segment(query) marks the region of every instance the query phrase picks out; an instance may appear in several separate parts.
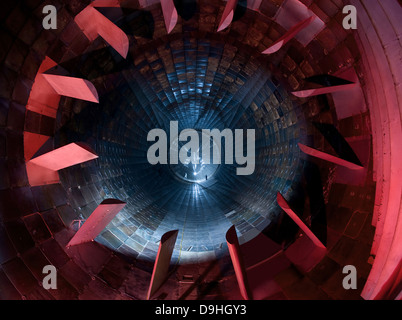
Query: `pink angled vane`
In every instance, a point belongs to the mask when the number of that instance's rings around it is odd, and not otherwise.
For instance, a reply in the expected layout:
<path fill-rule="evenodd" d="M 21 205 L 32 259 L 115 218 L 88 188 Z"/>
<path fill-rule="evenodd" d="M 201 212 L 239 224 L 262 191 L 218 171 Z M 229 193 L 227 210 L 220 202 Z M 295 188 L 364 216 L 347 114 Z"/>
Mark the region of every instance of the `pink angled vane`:
<path fill-rule="evenodd" d="M 164 17 L 166 27 L 168 35 L 172 30 L 173 30 L 177 23 L 178 19 L 178 14 L 174 4 L 173 0 L 161 0 L 161 5 Z"/>
<path fill-rule="evenodd" d="M 235 226 L 233 226 L 226 232 L 226 239 L 230 255 L 235 272 L 241 295 L 242 295 L 243 299 L 248 300 L 252 299 L 252 295 L 247 278 L 246 268 L 245 267 L 240 249 L 240 247 L 237 236 Z"/>
<path fill-rule="evenodd" d="M 230 25 L 232 21 L 234 16 L 234 12 L 238 2 L 238 0 L 228 0 L 223 13 L 219 26 L 217 31 L 219 32 L 225 29 Z"/>
<path fill-rule="evenodd" d="M 41 74 L 45 79 L 56 92 L 58 94 L 61 96 L 65 96 L 97 103 L 99 103 L 99 98 L 96 90 L 93 84 L 87 80 L 78 78 L 63 76 L 48 74 Z"/>
<path fill-rule="evenodd" d="M 99 35 L 111 46 L 124 58 L 126 58 L 128 53 L 129 47 L 129 41 L 127 35 L 118 27 L 112 22 L 108 19 L 92 6 L 91 5 L 87 7 L 76 16 L 74 20 L 81 29 L 86 36 L 90 41 L 94 41 Z"/>
<path fill-rule="evenodd" d="M 55 171 L 56 171 L 78 164 L 98 158 L 94 151 L 87 146 L 83 144 L 79 143 L 72 143 L 65 146 L 61 147 L 43 155 L 37 157 L 31 160 L 30 159 L 30 163 Z"/>
<path fill-rule="evenodd" d="M 315 245 L 316 246 L 323 249 L 327 249 L 326 248 L 322 243 L 308 227 L 303 222 L 291 208 L 283 196 L 278 191 L 277 196 L 277 202 L 278 204 L 287 214 L 299 227 L 310 239 Z"/>
<path fill-rule="evenodd" d="M 59 176 L 57 171 L 62 169 L 98 158 L 98 156 L 87 145 L 80 143 L 72 143 L 32 159 L 26 163 L 26 167 L 28 179 L 31 186 L 38 186 L 47 184 L 58 183 L 59 181 Z M 38 139 L 38 143 L 43 141 L 45 137 L 35 137 L 28 135 L 27 139 Z M 28 156 L 32 154 L 33 151 L 25 150 L 29 152 Z"/>
<path fill-rule="evenodd" d="M 283 36 L 267 49 L 261 53 L 265 54 L 272 54 L 278 51 L 287 43 L 291 40 L 300 32 L 308 26 L 315 20 L 315 16 L 312 16 L 299 23 L 293 27 Z"/>
<path fill-rule="evenodd" d="M 340 165 L 349 169 L 354 170 L 362 170 L 365 168 L 361 166 L 334 156 L 309 147 L 299 143 L 298 145 L 302 152 L 311 156 L 322 159 L 323 160 L 331 162 L 335 164 Z"/>
<path fill-rule="evenodd" d="M 157 255 L 155 262 L 151 279 L 150 284 L 147 295 L 147 300 L 149 300 L 154 293 L 158 290 L 166 279 L 169 269 L 171 258 L 174 248 L 178 233 L 178 230 L 175 230 L 167 232 L 161 238 Z"/>
<path fill-rule="evenodd" d="M 106 199 L 99 205 L 73 237 L 66 246 L 68 247 L 91 241 L 93 241 L 112 220 L 123 208 L 127 204 L 119 200 L 113 199 Z"/>

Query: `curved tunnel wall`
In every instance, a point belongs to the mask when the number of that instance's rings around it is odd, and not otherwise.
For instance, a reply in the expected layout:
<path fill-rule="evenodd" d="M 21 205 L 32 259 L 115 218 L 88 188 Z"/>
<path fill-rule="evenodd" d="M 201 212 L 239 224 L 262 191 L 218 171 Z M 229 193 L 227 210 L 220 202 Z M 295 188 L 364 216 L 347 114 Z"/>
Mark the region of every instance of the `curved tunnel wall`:
<path fill-rule="evenodd" d="M 132 248 L 123 247 L 119 253 L 95 242 L 68 250 L 63 248 L 73 234 L 70 223 L 75 219 L 84 219 L 103 198 L 101 188 L 91 180 L 91 165 L 82 165 L 83 170 L 73 169 L 63 178 L 69 182 L 69 189 L 57 184 L 30 188 L 26 174 L 23 144 L 24 131 L 50 136 L 54 136 L 60 125 L 69 115 L 59 114 L 58 124 L 54 119 L 24 110 L 37 70 L 46 54 L 56 61 L 67 61 L 89 47 L 102 48 L 105 44 L 99 40 L 92 44 L 81 34 L 72 20 L 85 6 L 78 1 L 58 4 L 61 24 L 57 31 L 45 32 L 41 29 L 40 3 L 31 3 L 26 6 L 11 5 L 4 12 L 2 39 L 3 43 L 1 85 L 2 164 L 1 209 L 1 298 L 52 299 L 68 298 L 131 299 L 144 298 L 153 264 L 132 254 Z M 306 5 L 328 25 L 306 47 L 295 41 L 272 58 L 272 63 L 294 91 L 303 87 L 303 78 L 320 73 L 334 73 L 346 66 L 355 66 L 369 109 L 341 116 L 337 102 L 342 101 L 342 97 L 320 98 L 300 101 L 305 116 L 308 121 L 334 124 L 346 139 L 365 156 L 365 176 L 357 183 L 351 184 L 339 170 L 319 160 L 304 159 L 320 170 L 323 183 L 327 222 L 327 256 L 309 272 L 303 272 L 294 265 L 285 263 L 280 271 L 275 274 L 276 292 L 271 298 L 358 298 L 368 277 L 367 290 L 371 290 L 370 283 L 379 284 L 381 264 L 385 264 L 387 253 L 383 248 L 374 260 L 374 273 L 370 274 L 371 265 L 367 263 L 370 256 L 374 231 L 371 225 L 375 185 L 371 179 L 372 169 L 381 178 L 381 156 L 374 156 L 374 167 L 366 146 L 368 137 L 388 128 L 385 121 L 380 124 L 374 115 L 377 92 L 400 92 L 395 85 L 399 83 L 391 71 L 397 68 L 391 60 L 389 70 L 378 68 L 384 79 L 394 78 L 382 90 L 366 71 L 377 72 L 369 55 L 361 55 L 376 45 L 371 37 L 364 38 L 364 32 L 372 32 L 368 19 L 373 14 L 371 6 L 364 7 L 367 13 L 361 16 L 363 28 L 359 29 L 356 46 L 354 34 L 341 29 L 343 3 L 332 1 L 326 4 L 307 1 Z M 202 262 L 178 267 L 165 286 L 168 298 L 210 298 L 215 297 L 236 298 L 236 284 L 227 256 L 206 265 Z M 273 19 L 285 1 L 275 3 L 263 1 L 259 8 L 261 15 L 248 11 L 230 27 L 239 40 L 262 49 L 285 31 L 277 24 L 267 24 L 267 18 Z M 214 30 L 224 5 L 199 1 L 200 29 Z M 53 264 L 59 269 L 60 288 L 57 292 L 47 291 L 41 287 L 42 265 Z M 342 277 L 341 268 L 347 264 L 354 264 L 359 270 L 359 292 L 346 292 L 341 286 Z M 305 128 L 307 140 L 318 149 L 334 153 L 321 133 L 310 123 Z M 384 222 L 385 230 L 396 225 L 399 209 Z M 265 230 L 266 234 L 277 240 L 275 235 L 282 234 L 284 224 L 280 224 L 272 230 Z M 80 110 L 81 103 L 62 99 L 61 104 Z M 381 46 L 391 57 L 394 51 L 385 39 Z M 160 7 L 156 5 L 149 8 L 154 17 L 161 17 Z M 374 155 L 378 154 L 383 141 L 373 141 Z M 150 40 L 136 36 L 137 45 L 146 45 Z M 377 49 L 376 64 L 382 65 L 383 58 Z M 308 222 L 310 209 L 307 201 L 304 218 Z M 390 253 L 394 262 L 399 253 L 391 248 Z M 387 106 L 400 107 L 394 98 Z M 381 242 L 380 248 L 389 243 L 397 244 L 397 236 L 392 242 Z M 184 28 L 190 25 L 183 20 L 177 25 Z M 384 15 L 390 14 L 390 7 L 384 6 Z M 102 79 L 93 80 L 99 90 Z M 119 148 L 113 148 L 113 154 L 119 154 Z M 377 198 L 377 207 L 384 203 Z M 393 194 L 395 201 L 399 198 L 397 192 Z M 264 298 L 269 298 L 271 293 L 267 291 Z M 282 213 L 278 220 L 286 220 Z M 377 226 L 377 240 L 381 238 Z M 399 234 L 394 230 L 385 234 Z M 396 24 L 394 15 L 389 20 Z M 157 32 L 165 33 L 163 26 Z M 373 133 L 370 127 L 370 119 L 373 124 Z M 251 257 L 248 265 L 255 263 Z M 388 263 L 390 271 L 394 265 Z M 364 298 L 376 297 L 368 294 Z M 391 274 L 396 280 L 399 275 Z M 114 176 L 112 171 L 106 177 Z"/>
<path fill-rule="evenodd" d="M 373 268 L 362 295 L 366 299 L 396 298 L 400 293 L 400 274 L 402 257 L 400 247 L 401 221 L 401 195 L 402 189 L 397 177 L 401 171 L 400 156 L 399 148 L 395 144 L 401 135 L 401 108 L 400 71 L 401 37 L 401 7 L 396 3 L 382 3 L 374 1 L 368 5 L 360 1 L 350 1 L 360 12 L 359 44 L 362 55 L 361 67 L 367 78 L 365 91 L 371 114 L 373 133 L 375 180 L 377 184 L 373 223 L 376 227 L 376 232 L 371 253 L 376 256 Z"/>

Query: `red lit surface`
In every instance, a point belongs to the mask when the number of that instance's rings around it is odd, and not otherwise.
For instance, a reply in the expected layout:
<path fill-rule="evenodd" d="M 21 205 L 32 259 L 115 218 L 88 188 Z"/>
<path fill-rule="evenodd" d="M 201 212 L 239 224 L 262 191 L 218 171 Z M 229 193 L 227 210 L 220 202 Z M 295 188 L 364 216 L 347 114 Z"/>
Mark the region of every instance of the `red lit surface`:
<path fill-rule="evenodd" d="M 290 207 L 287 202 L 284 198 L 279 192 L 277 195 L 277 201 L 279 205 L 288 215 L 303 231 L 311 240 L 314 244 L 316 246 L 320 248 L 325 249 L 325 247 L 322 243 L 314 234 L 303 222 L 297 215 Z"/>
<path fill-rule="evenodd" d="M 46 74 L 42 74 L 45 80 L 49 83 L 56 93 L 62 96 L 66 96 L 74 98 L 88 101 L 97 103 L 99 102 L 99 98 L 96 90 L 92 83 L 86 80 L 77 78 L 55 75 Z"/>
<path fill-rule="evenodd" d="M 74 20 L 88 38 L 89 40 L 94 41 L 99 35 L 123 57 L 126 58 L 128 53 L 129 43 L 128 39 L 125 33 L 113 23 L 93 7 L 92 6 L 88 6 L 76 16 Z"/>
<path fill-rule="evenodd" d="M 58 107 L 60 99 L 60 96 L 45 79 L 42 73 L 57 65 L 51 58 L 45 57 L 44 61 L 42 62 L 37 75 L 36 75 L 34 83 L 32 87 L 27 105 L 27 110 L 31 110 L 37 113 L 45 115 L 54 118 L 56 117 Z"/>
<path fill-rule="evenodd" d="M 58 169 L 59 170 L 85 162 L 96 159 L 98 156 L 87 146 L 83 144 L 72 143 L 42 155 L 30 160 L 26 163 L 27 176 L 31 186 L 38 186 L 46 184 L 59 183 Z M 25 142 L 30 142 L 30 139 L 35 139 L 36 144 L 26 148 L 26 152 L 32 153 L 41 144 L 44 139 L 43 137 L 36 137 L 31 134 L 27 134 L 28 140 Z"/>
<path fill-rule="evenodd" d="M 352 170 L 361 170 L 364 168 L 363 167 L 350 162 L 339 158 L 320 151 L 315 149 L 311 148 L 299 143 L 300 144 L 298 144 L 300 148 L 304 153 L 314 157 L 320 158 L 320 159 L 334 163 L 343 166 Z"/>
<path fill-rule="evenodd" d="M 24 132 L 24 151 L 25 161 L 29 161 L 40 148 L 50 137 L 34 133 L 26 132 Z"/>
<path fill-rule="evenodd" d="M 61 147 L 43 155 L 37 157 L 31 160 L 30 159 L 30 163 L 52 170 L 56 171 L 78 164 L 88 161 L 96 159 L 98 156 L 91 150 L 86 146 L 82 144 L 72 143 L 71 144 Z"/>

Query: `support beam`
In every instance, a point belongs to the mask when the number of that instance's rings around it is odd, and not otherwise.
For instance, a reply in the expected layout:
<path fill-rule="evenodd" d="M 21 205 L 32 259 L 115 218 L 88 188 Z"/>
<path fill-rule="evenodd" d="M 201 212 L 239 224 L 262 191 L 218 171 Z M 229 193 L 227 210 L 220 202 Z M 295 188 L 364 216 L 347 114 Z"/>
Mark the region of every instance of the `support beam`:
<path fill-rule="evenodd" d="M 28 180 L 31 187 L 39 186 L 58 183 L 60 182 L 60 180 L 58 172 L 53 170 L 48 169 L 41 166 L 36 165 L 28 161 L 26 164 L 26 168 Z"/>
<path fill-rule="evenodd" d="M 61 95 L 98 103 L 99 101 L 98 94 L 94 85 L 90 82 L 83 79 L 59 75 L 45 74 L 46 71 L 53 68 L 57 65 L 51 58 L 46 57 L 43 61 L 35 78 L 30 94 L 26 108 L 29 110 L 49 117 L 56 118 L 57 111 Z"/>
<path fill-rule="evenodd" d="M 342 166 L 352 170 L 364 170 L 364 167 L 342 159 L 323 152 L 322 152 L 299 143 L 298 145 L 302 152 L 311 156 Z"/>
<path fill-rule="evenodd" d="M 174 248 L 178 233 L 178 230 L 174 230 L 168 232 L 164 234 L 161 238 L 157 255 L 154 266 L 149 288 L 147 294 L 147 300 L 149 300 L 152 296 L 161 286 L 166 279 L 168 274 L 171 258 Z"/>
<path fill-rule="evenodd" d="M 173 30 L 177 23 L 178 19 L 178 14 L 174 4 L 173 0 L 161 0 L 161 5 L 164 17 L 166 29 L 168 34 Z"/>
<path fill-rule="evenodd" d="M 57 171 L 68 167 L 92 160 L 99 157 L 87 145 L 80 143 L 72 143 L 70 144 L 59 148 L 30 160 L 26 163 L 26 167 L 28 179 L 31 186 L 38 186 L 48 184 L 59 183 L 59 176 Z"/>
<path fill-rule="evenodd" d="M 223 13 L 222 17 L 220 21 L 219 26 L 217 31 L 219 32 L 227 28 L 231 23 L 233 19 L 235 10 L 238 2 L 238 0 L 228 0 Z"/>
<path fill-rule="evenodd" d="M 45 57 L 40 66 L 37 74 L 34 81 L 27 104 L 26 109 L 49 117 L 56 118 L 58 108 L 60 100 L 60 95 L 58 95 L 50 85 L 44 78 L 42 74 L 53 67 L 57 66 L 57 63 L 48 57 Z"/>
<path fill-rule="evenodd" d="M 126 58 L 128 53 L 129 45 L 129 41 L 127 35 L 117 26 L 98 11 L 93 6 L 89 5 L 82 11 L 76 16 L 74 20 L 81 29 L 86 36 L 90 41 L 94 41 L 99 35 L 111 46 L 124 58 Z"/>
<path fill-rule="evenodd" d="M 322 243 L 315 235 L 303 222 L 297 215 L 290 207 L 289 205 L 282 195 L 278 192 L 277 195 L 277 203 L 299 227 L 310 239 L 313 242 L 316 247 L 318 247 L 322 249 L 326 249 L 326 248 Z"/>
<path fill-rule="evenodd" d="M 78 78 L 57 75 L 47 74 L 42 75 L 45 79 L 55 91 L 56 93 L 60 95 L 97 103 L 99 103 L 99 99 L 98 94 L 95 87 L 90 81 Z"/>
<path fill-rule="evenodd" d="M 112 220 L 123 208 L 126 204 L 125 202 L 115 199 L 106 199 L 99 205 L 73 237 L 69 242 L 66 247 L 76 245 L 87 242 L 93 241 Z"/>
<path fill-rule="evenodd" d="M 333 93 L 352 89 L 356 87 L 358 83 L 354 83 L 350 84 L 340 85 L 334 86 L 330 86 L 321 88 L 311 89 L 299 91 L 292 92 L 293 95 L 299 98 L 305 98 L 320 95 Z"/>
<path fill-rule="evenodd" d="M 272 45 L 264 51 L 263 50 L 262 54 L 272 54 L 278 51 L 287 43 L 295 37 L 296 35 L 307 27 L 315 20 L 316 16 L 312 16 L 308 18 L 299 23 L 293 27 L 283 36 L 279 39 Z"/>
<path fill-rule="evenodd" d="M 226 239 L 230 255 L 234 269 L 241 294 L 244 299 L 248 300 L 252 299 L 252 294 L 249 288 L 249 282 L 248 284 L 246 269 L 243 260 L 242 253 L 241 255 L 240 247 L 237 236 L 235 226 L 233 226 L 226 232 Z"/>
<path fill-rule="evenodd" d="M 37 157 L 29 161 L 34 164 L 51 170 L 56 171 L 78 164 L 86 162 L 98 158 L 98 157 L 94 151 L 90 149 L 90 147 L 82 143 L 72 143 L 65 146 L 61 147 L 43 155 Z"/>

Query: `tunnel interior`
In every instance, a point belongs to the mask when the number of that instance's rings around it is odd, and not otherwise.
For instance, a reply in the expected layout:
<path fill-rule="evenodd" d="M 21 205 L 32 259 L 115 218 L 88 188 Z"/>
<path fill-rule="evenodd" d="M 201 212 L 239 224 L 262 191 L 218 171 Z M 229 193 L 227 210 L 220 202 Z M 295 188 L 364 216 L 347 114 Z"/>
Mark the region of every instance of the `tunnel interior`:
<path fill-rule="evenodd" d="M 84 187 L 97 189 L 106 198 L 125 200 L 128 204 L 98 240 L 118 251 L 121 246 L 151 260 L 155 259 L 161 235 L 171 230 L 178 229 L 180 242 L 176 244 L 177 254 L 181 261 L 197 260 L 202 255 L 209 259 L 226 253 L 225 231 L 234 223 L 244 242 L 252 239 L 278 218 L 279 212 L 276 202 L 276 189 L 291 196 L 293 187 L 299 183 L 303 164 L 296 145 L 302 138 L 305 125 L 304 116 L 296 102 L 291 100 L 288 93 L 271 74 L 266 61 L 250 56 L 251 49 L 231 53 L 240 45 L 226 45 L 222 40 L 180 39 L 176 39 L 160 41 L 157 47 L 149 43 L 150 50 L 142 52 L 144 61 L 133 52 L 138 61 L 115 65 L 107 75 L 102 75 L 104 83 L 118 83 L 117 87 L 106 87 L 100 95 L 100 104 L 66 101 L 65 110 L 76 110 L 75 103 L 80 103 L 79 112 L 62 117 L 63 124 L 55 123 L 59 129 L 55 136 L 55 144 L 60 146 L 77 141 L 87 142 L 100 157 L 83 168 L 75 167 L 63 170 L 61 181 L 64 189 L 71 190 L 71 201 L 75 210 L 82 213 L 84 220 L 93 211 L 95 203 L 88 204 L 84 194 L 79 196 Z M 212 164 L 187 172 L 188 164 L 150 164 L 146 154 L 152 143 L 146 140 L 148 133 L 157 127 L 167 133 L 169 145 L 174 134 L 170 128 L 173 121 L 177 123 L 179 132 L 186 129 L 203 130 L 231 130 L 232 140 L 234 131 L 255 129 L 255 169 L 248 175 L 237 175 L 236 159 L 226 166 L 226 155 L 233 156 L 238 143 L 233 143 L 232 152 L 225 147 L 231 142 L 222 137 L 220 149 L 211 137 L 212 148 L 219 152 L 221 165 Z M 86 78 L 99 70 L 97 62 L 100 58 L 113 61 L 108 49 L 87 56 L 75 66 Z M 231 55 L 231 65 L 225 69 L 223 56 Z M 72 181 L 69 177 L 83 175 L 81 181 Z M 94 64 L 84 70 L 87 60 Z M 168 62 L 173 72 L 167 74 Z M 63 114 L 64 104 L 58 111 Z M 180 150 L 186 142 L 180 142 Z M 181 256 L 183 250 L 188 257 Z M 197 173 L 203 173 L 198 180 Z"/>
<path fill-rule="evenodd" d="M 344 1 L 239 1 L 230 28 L 216 32 L 226 1 L 173 1 L 180 16 L 175 27 L 168 35 L 160 1 L 117 1 L 118 5 L 102 6 L 96 9 L 122 30 L 129 38 L 128 56 L 124 58 L 101 37 L 90 41 L 73 19 L 90 4 L 85 1 L 54 1 L 58 14 L 58 29 L 43 30 L 42 0 L 2 4 L 0 112 L 1 173 L 0 192 L 0 298 L 5 299 L 145 299 L 161 238 L 167 231 L 178 230 L 168 278 L 154 299 L 238 299 L 240 295 L 225 236 L 230 226 L 235 225 L 255 299 L 360 299 L 375 258 L 372 250 L 375 228 L 372 223 L 376 195 L 373 112 L 366 93 L 368 84 L 360 35 L 342 27 Z M 168 145 L 177 133 L 171 131 L 172 123 L 177 123 L 177 132 L 194 129 L 200 142 L 205 135 L 202 130 L 242 130 L 243 143 L 247 138 L 247 130 L 255 129 L 255 168 L 250 175 L 236 175 L 239 163 L 204 164 L 205 160 L 198 156 L 199 163 L 151 164 L 146 155 L 153 142 L 147 138 L 152 129 L 166 131 Z M 56 63 L 43 74 L 82 78 L 92 82 L 99 96 L 99 103 L 62 96 L 53 115 L 42 113 L 28 106 L 41 65 L 48 57 Z M 76 142 L 84 143 L 98 155 L 97 159 L 59 170 L 59 182 L 32 186 L 28 176 L 26 163 L 31 159 Z M 92 242 L 70 247 L 65 246 L 104 199 L 119 199 L 127 204 Z M 301 19 L 307 12 L 317 17 L 312 25 L 271 56 L 260 54 L 289 29 L 288 24 Z M 326 247 L 326 254 L 318 260 L 314 257 L 315 249 L 299 228 L 277 203 L 277 192 L 282 194 L 300 218 Z M 363 167 L 358 173 L 304 153 L 299 148 L 300 143 Z M 352 93 L 338 93 L 299 98 L 291 92 L 358 82 Z M 54 265 L 58 271 L 58 290 L 45 290 L 41 284 L 43 265 Z M 358 268 L 358 290 L 342 289 L 343 267 L 352 264 Z M 218 150 L 223 160 L 231 143 L 226 139 L 222 145 L 210 144 L 210 152 Z M 40 144 L 29 139 L 33 134 L 42 139 Z"/>

